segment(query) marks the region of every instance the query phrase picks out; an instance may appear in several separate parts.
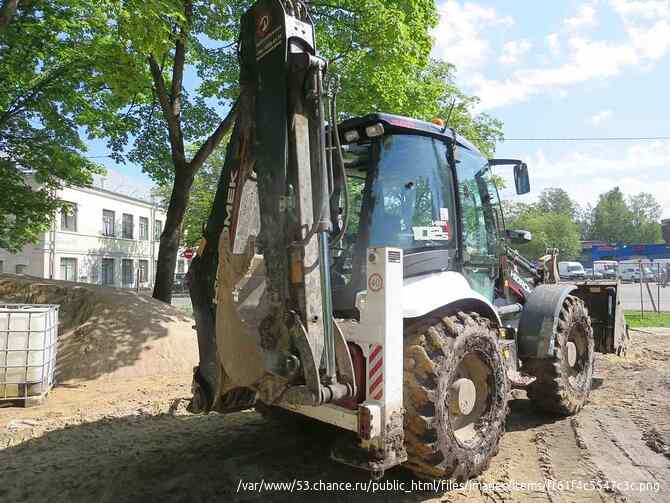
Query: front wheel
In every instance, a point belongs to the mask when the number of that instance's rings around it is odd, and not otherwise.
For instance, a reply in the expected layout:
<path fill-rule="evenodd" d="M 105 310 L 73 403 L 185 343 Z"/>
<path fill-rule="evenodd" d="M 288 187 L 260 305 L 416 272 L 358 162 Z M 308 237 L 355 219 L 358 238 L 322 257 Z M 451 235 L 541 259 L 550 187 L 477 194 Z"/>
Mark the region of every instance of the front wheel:
<path fill-rule="evenodd" d="M 497 335 L 489 320 L 473 313 L 423 320 L 406 330 L 405 340 L 404 373 L 405 441 L 408 458 L 405 466 L 420 478 L 451 478 L 464 481 L 483 472 L 495 454 L 504 431 L 507 412 L 508 383 L 504 361 L 497 344 Z"/>
<path fill-rule="evenodd" d="M 587 401 L 590 394 L 594 362 L 594 340 L 590 317 L 582 300 L 568 295 L 562 304 L 555 336 L 556 357 L 544 359 L 531 359 L 524 362 L 523 370 L 537 379 L 530 383 L 527 390 L 529 398 L 541 409 L 565 416 L 576 414 Z"/>

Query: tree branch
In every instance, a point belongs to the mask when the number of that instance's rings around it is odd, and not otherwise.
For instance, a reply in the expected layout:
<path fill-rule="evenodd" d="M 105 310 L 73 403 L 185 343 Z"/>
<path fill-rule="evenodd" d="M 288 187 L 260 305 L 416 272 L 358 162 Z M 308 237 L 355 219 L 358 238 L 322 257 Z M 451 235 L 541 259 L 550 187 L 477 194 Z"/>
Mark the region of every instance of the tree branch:
<path fill-rule="evenodd" d="M 4 0 L 0 6 L 0 32 L 6 30 L 6 29 L 12 20 L 16 12 L 18 5 L 18 0 Z"/>
<path fill-rule="evenodd" d="M 181 114 L 181 100 L 183 81 L 185 63 L 186 45 L 192 17 L 192 2 L 187 0 L 184 4 L 184 12 L 186 20 L 184 25 L 180 28 L 180 32 L 175 44 L 175 50 L 172 81 L 171 86 L 172 114 L 177 117 Z"/>
<path fill-rule="evenodd" d="M 198 171 L 211 154 L 218 146 L 235 121 L 239 106 L 239 98 L 217 128 L 201 146 L 191 161 L 190 166 L 194 173 Z"/>
<path fill-rule="evenodd" d="M 179 123 L 180 117 L 173 113 L 172 101 L 168 94 L 166 84 L 162 74 L 162 71 L 154 55 L 150 55 L 148 60 L 156 91 L 157 97 L 167 123 L 171 149 L 173 160 L 175 163 L 175 169 L 179 169 L 180 167 L 184 166 L 186 162 L 184 150 L 183 137 Z"/>

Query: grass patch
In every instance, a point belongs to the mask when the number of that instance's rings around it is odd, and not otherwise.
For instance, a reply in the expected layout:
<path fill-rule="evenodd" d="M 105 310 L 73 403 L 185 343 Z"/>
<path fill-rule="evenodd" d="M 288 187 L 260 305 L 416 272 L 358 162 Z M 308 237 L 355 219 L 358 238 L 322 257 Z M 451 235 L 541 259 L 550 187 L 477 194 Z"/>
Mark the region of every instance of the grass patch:
<path fill-rule="evenodd" d="M 643 316 L 639 310 L 625 310 L 625 316 L 626 322 L 631 328 L 639 327 L 637 328 L 650 327 L 670 327 L 670 313 L 666 312 L 657 313 L 645 311 Z"/>

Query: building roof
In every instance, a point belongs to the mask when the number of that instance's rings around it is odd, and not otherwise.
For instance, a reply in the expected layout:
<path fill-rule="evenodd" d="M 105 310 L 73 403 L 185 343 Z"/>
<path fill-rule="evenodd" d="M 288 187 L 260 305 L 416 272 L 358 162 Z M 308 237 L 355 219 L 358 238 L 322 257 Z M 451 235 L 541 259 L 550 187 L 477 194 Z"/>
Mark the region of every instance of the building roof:
<path fill-rule="evenodd" d="M 106 175 L 94 175 L 92 186 L 86 188 L 90 190 L 94 190 L 105 194 L 119 196 L 133 201 L 156 206 L 159 205 L 156 197 L 152 195 L 152 187 L 144 186 L 140 186 L 129 178 L 113 170 L 107 169 Z"/>

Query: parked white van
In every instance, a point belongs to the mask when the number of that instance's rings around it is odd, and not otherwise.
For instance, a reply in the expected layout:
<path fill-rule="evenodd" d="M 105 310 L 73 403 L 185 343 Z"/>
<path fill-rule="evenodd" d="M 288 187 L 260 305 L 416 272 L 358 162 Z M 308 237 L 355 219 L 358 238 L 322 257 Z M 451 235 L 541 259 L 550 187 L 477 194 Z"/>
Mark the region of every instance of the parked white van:
<path fill-rule="evenodd" d="M 564 262 L 559 262 L 558 265 L 559 276 L 563 279 L 571 280 L 576 279 L 585 279 L 586 275 L 585 271 L 581 263 L 577 262 L 570 262 L 566 261 Z"/>

